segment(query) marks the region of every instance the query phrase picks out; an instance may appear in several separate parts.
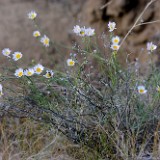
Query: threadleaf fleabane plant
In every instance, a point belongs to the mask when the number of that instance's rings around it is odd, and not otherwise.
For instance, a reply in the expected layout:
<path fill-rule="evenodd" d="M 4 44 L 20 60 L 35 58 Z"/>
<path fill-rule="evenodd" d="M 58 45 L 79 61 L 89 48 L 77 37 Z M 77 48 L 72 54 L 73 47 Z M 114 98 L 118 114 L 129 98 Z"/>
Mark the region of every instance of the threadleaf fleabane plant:
<path fill-rule="evenodd" d="M 2 54 L 5 56 L 10 58 L 11 50 L 8 48 L 6 48 L 2 50 Z"/>
<path fill-rule="evenodd" d="M 28 13 L 28 18 L 32 20 L 33 20 L 37 17 L 37 13 L 34 11 L 32 11 Z"/>
<path fill-rule="evenodd" d="M 24 72 L 22 68 L 20 68 L 16 70 L 14 75 L 18 78 L 22 77 L 24 74 Z"/>
<path fill-rule="evenodd" d="M 38 64 L 34 66 L 34 70 L 36 74 L 41 74 L 43 72 L 44 68 L 41 64 Z"/>
<path fill-rule="evenodd" d="M 112 44 L 111 47 L 112 50 L 118 51 L 120 46 L 117 44 Z"/>
<path fill-rule="evenodd" d="M 23 56 L 21 52 L 13 52 L 15 53 L 11 56 L 13 56 L 13 60 L 16 61 L 17 61 L 23 57 L 21 56 Z"/>
<path fill-rule="evenodd" d="M 24 74 L 25 76 L 29 76 L 29 77 L 33 75 L 34 75 L 35 72 L 33 68 L 29 68 L 25 70 L 24 69 Z"/>
<path fill-rule="evenodd" d="M 52 78 L 54 74 L 55 73 L 51 70 L 47 70 L 45 75 L 42 75 L 47 78 Z"/>
<path fill-rule="evenodd" d="M 138 86 L 138 92 L 141 94 L 146 94 L 147 92 L 147 91 L 144 86 L 140 85 L 142 86 Z"/>
<path fill-rule="evenodd" d="M 120 47 L 119 42 L 120 44 L 120 37 L 116 36 L 111 38 L 113 39 L 110 41 L 112 41 L 111 48 L 112 50 L 117 51 L 118 51 Z"/>
<path fill-rule="evenodd" d="M 116 36 L 112 38 L 112 43 L 115 44 L 119 44 L 120 40 L 121 39 L 117 36 Z"/>
<path fill-rule="evenodd" d="M 89 28 L 91 27 L 87 28 L 85 26 L 83 27 L 78 26 L 80 25 L 76 25 L 75 27 L 74 25 L 73 32 L 77 35 L 82 37 L 86 37 L 84 36 L 89 37 L 96 35 L 95 34 L 95 29 Z"/>
<path fill-rule="evenodd" d="M 114 22 L 109 22 L 108 24 L 109 32 L 113 32 L 116 28 L 116 23 Z"/>
<path fill-rule="evenodd" d="M 41 33 L 38 31 L 34 31 L 33 33 L 33 37 L 37 37 L 36 38 L 41 36 Z"/>
<path fill-rule="evenodd" d="M 67 65 L 72 67 L 73 66 L 75 65 L 75 61 L 71 59 L 68 59 L 67 61 Z"/>
<path fill-rule="evenodd" d="M 4 87 L 3 92 L 0 84 L 0 91 L 1 99 L 5 99 L 1 107 L 1 112 L 17 117 L 24 117 L 32 119 L 36 121 L 45 123 L 49 128 L 53 128 L 60 133 L 63 133 L 68 139 L 79 145 L 86 155 L 83 159 L 135 160 L 142 159 L 146 153 L 150 155 L 152 159 L 159 159 L 159 153 L 158 147 L 160 144 L 159 140 L 160 108 L 160 95 L 159 91 L 160 73 L 160 69 L 155 65 L 149 66 L 148 73 L 143 75 L 141 73 L 141 62 L 137 61 L 129 62 L 129 57 L 126 57 L 125 63 L 125 67 L 120 64 L 118 57 L 122 54 L 120 46 L 121 37 L 114 35 L 113 30 L 118 29 L 115 22 L 108 22 L 109 36 L 104 36 L 104 44 L 99 46 L 97 42 L 96 31 L 90 27 L 82 27 L 75 25 L 72 32 L 74 36 L 79 36 L 78 40 L 82 40 L 83 43 L 74 42 L 73 47 L 67 47 L 55 43 L 51 43 L 52 37 L 48 38 L 44 33 L 34 33 L 32 38 L 36 37 L 40 41 L 42 46 L 48 47 L 52 46 L 58 54 L 62 54 L 61 49 L 66 49 L 66 56 L 62 56 L 60 60 L 61 62 L 60 67 L 52 62 L 52 67 L 43 65 L 44 59 L 39 62 L 34 61 L 28 65 L 28 63 L 20 64 L 16 61 L 10 64 L 14 68 L 8 69 L 0 76 L 0 80 Z M 10 48 L 6 48 L 2 51 L 2 55 L 8 57 L 12 55 L 15 59 L 7 58 L 9 62 L 20 59 L 20 55 L 16 54 L 12 54 Z M 10 90 L 11 95 L 5 96 L 6 89 L 4 84 L 14 84 L 14 80 L 18 91 L 15 97 L 11 93 L 15 93 L 16 89 Z M 151 43 L 147 45 L 146 56 L 148 51 L 151 52 L 157 49 L 156 44 Z M 36 12 L 29 12 L 28 17 L 35 24 L 38 19 L 34 21 L 37 16 Z M 35 31 L 42 31 L 37 24 L 33 26 Z M 93 158 L 87 157 L 90 151 L 94 156 Z M 47 55 L 49 49 L 45 49 Z M 52 56 L 49 51 L 48 56 Z M 153 54 L 148 55 L 152 58 Z"/>
<path fill-rule="evenodd" d="M 157 49 L 157 47 L 154 43 L 153 45 L 153 42 L 148 42 L 147 45 L 147 50 L 151 52 L 152 52 Z"/>
<path fill-rule="evenodd" d="M 41 42 L 45 47 L 49 47 L 50 41 L 50 40 L 45 34 L 43 37 L 42 36 L 40 40 Z"/>

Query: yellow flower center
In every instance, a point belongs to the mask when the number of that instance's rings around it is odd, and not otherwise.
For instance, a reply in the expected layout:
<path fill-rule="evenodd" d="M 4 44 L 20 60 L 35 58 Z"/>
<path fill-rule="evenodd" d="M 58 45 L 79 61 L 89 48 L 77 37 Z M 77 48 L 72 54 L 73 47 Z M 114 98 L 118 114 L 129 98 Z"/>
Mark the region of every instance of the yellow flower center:
<path fill-rule="evenodd" d="M 139 89 L 139 93 L 144 93 L 144 89 Z"/>
<path fill-rule="evenodd" d="M 32 75 L 32 72 L 28 71 L 27 75 L 28 73 L 28 76 L 30 76 Z"/>
<path fill-rule="evenodd" d="M 80 31 L 80 34 L 83 35 L 86 33 L 84 31 Z"/>
<path fill-rule="evenodd" d="M 31 18 L 34 19 L 35 18 L 35 14 L 31 14 Z"/>
<path fill-rule="evenodd" d="M 51 73 L 49 71 L 47 74 L 46 72 L 46 77 L 49 78 L 51 78 Z"/>
<path fill-rule="evenodd" d="M 19 72 L 18 75 L 19 77 L 23 76 L 23 72 Z"/>
<path fill-rule="evenodd" d="M 155 50 L 154 49 L 154 46 L 151 46 L 151 51 Z"/>
<path fill-rule="evenodd" d="M 49 40 L 50 39 L 46 38 L 45 37 L 44 44 L 48 45 L 49 44 Z"/>
<path fill-rule="evenodd" d="M 16 58 L 19 59 L 21 58 L 21 54 L 16 54 Z"/>
<path fill-rule="evenodd" d="M 0 97 L 4 94 L 2 93 L 4 92 L 0 91 Z"/>
<path fill-rule="evenodd" d="M 113 46 L 114 49 L 118 49 L 118 46 Z"/>
<path fill-rule="evenodd" d="M 36 71 L 37 73 L 38 71 L 38 73 L 42 71 L 42 69 L 41 68 L 37 68 Z"/>
<path fill-rule="evenodd" d="M 75 62 L 74 61 L 70 61 L 69 64 L 70 66 L 74 66 Z"/>
<path fill-rule="evenodd" d="M 114 26 L 110 25 L 110 29 L 113 29 L 113 27 Z"/>
<path fill-rule="evenodd" d="M 118 43 L 118 39 L 114 39 L 114 43 Z"/>
<path fill-rule="evenodd" d="M 9 55 L 11 53 L 7 51 L 6 50 L 6 55 Z"/>
<path fill-rule="evenodd" d="M 37 32 L 33 35 L 36 37 L 40 36 L 41 35 Z"/>

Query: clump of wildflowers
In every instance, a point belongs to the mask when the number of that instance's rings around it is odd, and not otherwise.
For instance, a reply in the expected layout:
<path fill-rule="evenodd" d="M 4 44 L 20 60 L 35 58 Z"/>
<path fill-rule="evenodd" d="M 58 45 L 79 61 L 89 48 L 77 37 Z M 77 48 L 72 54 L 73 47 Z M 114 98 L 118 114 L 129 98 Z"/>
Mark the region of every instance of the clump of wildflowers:
<path fill-rule="evenodd" d="M 138 87 L 138 91 L 140 94 L 144 94 L 147 93 L 147 89 L 146 91 L 145 86 L 141 86 L 143 85 L 139 86 Z"/>
<path fill-rule="evenodd" d="M 13 56 L 13 60 L 16 61 L 17 61 L 23 57 L 21 56 L 23 56 L 21 52 L 13 52 L 15 53 L 11 56 Z"/>
<path fill-rule="evenodd" d="M 32 11 L 28 13 L 28 18 L 32 20 L 33 20 L 37 17 L 37 13 L 34 11 Z"/>
<path fill-rule="evenodd" d="M 79 36 L 84 37 L 85 36 L 89 37 L 95 35 L 95 29 L 90 28 L 89 26 L 89 28 L 85 28 L 85 26 L 83 27 L 78 26 L 80 25 L 76 25 L 75 27 L 74 25 L 73 32 Z"/>
<path fill-rule="evenodd" d="M 22 77 L 24 74 L 24 72 L 22 68 L 20 68 L 16 70 L 14 75 L 18 78 Z"/>
<path fill-rule="evenodd" d="M 43 72 L 44 68 L 41 64 L 36 64 L 38 65 L 34 66 L 34 70 L 36 74 L 41 74 Z"/>
<path fill-rule="evenodd" d="M 111 32 L 115 30 L 116 29 L 115 26 L 116 28 L 116 23 L 114 22 L 109 22 L 108 24 L 109 32 Z"/>
<path fill-rule="evenodd" d="M 156 45 L 151 42 L 148 42 L 147 45 L 147 50 L 151 52 L 152 52 L 158 47 Z"/>
<path fill-rule="evenodd" d="M 11 51 L 9 48 L 5 48 L 2 50 L 2 54 L 7 57 L 10 57 Z"/>
<path fill-rule="evenodd" d="M 67 59 L 67 65 L 70 66 L 74 66 L 75 65 L 75 61 L 71 59 Z"/>
<path fill-rule="evenodd" d="M 120 45 L 119 47 L 120 38 L 117 36 L 116 36 L 112 38 L 112 42 L 111 49 L 116 51 L 119 50 Z"/>
<path fill-rule="evenodd" d="M 22 116 L 41 121 L 60 131 L 75 142 L 86 143 L 85 150 L 91 152 L 87 148 L 93 147 L 93 157 L 86 157 L 86 159 L 94 159 L 94 157 L 99 157 L 99 159 L 110 157 L 110 159 L 136 159 L 144 157 L 142 152 L 148 152 L 146 148 L 154 148 L 150 158 L 154 158 L 152 155 L 157 157 L 157 144 L 159 120 L 159 103 L 160 91 L 159 80 L 160 78 L 159 69 L 148 70 L 150 73 L 145 76 L 141 75 L 140 65 L 137 58 L 130 63 L 129 53 L 126 58 L 126 68 L 120 64 L 117 58 L 117 52 L 122 44 L 120 44 L 120 37 L 116 36 L 112 33 L 110 33 L 111 38 L 110 40 L 111 56 L 106 55 L 106 49 L 91 41 L 89 37 L 95 35 L 95 30 L 91 28 L 82 27 L 75 25 L 73 31 L 75 34 L 81 37 L 84 43 L 82 46 L 75 42 L 72 51 L 77 53 L 71 53 L 64 63 L 69 67 L 67 72 L 52 71 L 37 63 L 33 67 L 24 69 L 20 68 L 15 71 L 14 75 L 10 76 L 11 69 L 7 69 L 4 75 L 0 77 L 0 81 L 4 84 L 4 81 L 11 82 L 17 77 L 20 82 L 18 87 L 24 87 L 17 90 L 21 92 L 15 96 L 10 98 L 5 97 L 5 103 L 1 105 L 1 110 L 14 116 Z M 45 35 L 41 33 L 37 30 L 38 25 L 32 35 L 46 47 L 50 46 L 50 39 Z M 150 53 L 158 47 L 151 42 L 147 44 L 147 49 Z M 16 61 L 24 56 L 19 52 L 14 52 L 12 59 Z M 115 30 L 116 22 L 108 22 L 109 33 Z M 10 58 L 11 51 L 6 47 L 1 53 Z M 28 17 L 34 21 L 37 15 L 35 12 Z M 104 43 L 106 43 L 106 37 L 104 33 L 101 38 Z M 2 87 L 0 83 L 0 98 L 3 94 Z M 33 81 L 29 78 L 35 74 Z M 15 92 L 12 88 L 8 91 Z M 32 59 L 31 64 L 36 63 Z M 149 91 L 147 85 L 151 85 Z M 142 81 L 142 77 L 147 80 Z M 103 47 L 109 47 L 108 44 Z M 17 64 L 11 63 L 15 66 Z M 142 136 L 144 135 L 151 135 L 149 136 Z"/>
<path fill-rule="evenodd" d="M 24 72 L 24 75 L 27 76 L 32 76 L 35 72 L 33 68 L 28 68 L 30 69 L 26 69 Z"/>
<path fill-rule="evenodd" d="M 42 75 L 47 78 L 52 78 L 54 74 L 55 73 L 51 70 L 47 70 L 45 75 Z"/>
<path fill-rule="evenodd" d="M 41 44 L 42 42 L 45 47 L 49 47 L 50 40 L 45 34 L 40 40 Z"/>
<path fill-rule="evenodd" d="M 34 31 L 33 33 L 33 37 L 37 37 L 36 38 L 41 36 L 41 33 L 38 31 Z"/>

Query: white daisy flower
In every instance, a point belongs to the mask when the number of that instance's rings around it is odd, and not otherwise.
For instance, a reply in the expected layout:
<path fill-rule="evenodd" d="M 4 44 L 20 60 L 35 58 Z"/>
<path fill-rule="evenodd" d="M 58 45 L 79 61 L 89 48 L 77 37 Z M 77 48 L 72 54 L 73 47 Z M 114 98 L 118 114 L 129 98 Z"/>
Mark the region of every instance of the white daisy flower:
<path fill-rule="evenodd" d="M 112 38 L 112 43 L 115 44 L 119 44 L 120 40 L 121 39 L 117 36 L 116 36 Z"/>
<path fill-rule="evenodd" d="M 34 70 L 36 74 L 41 74 L 43 72 L 44 68 L 41 64 L 36 64 L 38 65 L 34 66 Z"/>
<path fill-rule="evenodd" d="M 23 76 L 24 74 L 24 72 L 22 68 L 20 68 L 16 70 L 14 75 L 18 78 Z"/>
<path fill-rule="evenodd" d="M 4 96 L 3 95 L 3 87 L 1 83 L 0 85 L 0 97 Z"/>
<path fill-rule="evenodd" d="M 91 36 L 95 35 L 95 29 L 89 28 L 88 27 L 85 31 L 85 35 L 90 37 Z"/>
<path fill-rule="evenodd" d="M 157 86 L 156 90 L 159 92 L 160 92 L 160 86 Z"/>
<path fill-rule="evenodd" d="M 10 57 L 11 51 L 9 48 L 5 48 L 2 50 L 2 54 L 7 57 Z"/>
<path fill-rule="evenodd" d="M 67 59 L 67 65 L 70 66 L 74 66 L 75 65 L 75 61 L 71 59 Z"/>
<path fill-rule="evenodd" d="M 151 42 L 148 42 L 147 45 L 147 50 L 152 52 L 154 50 L 158 47 Z"/>
<path fill-rule="evenodd" d="M 96 48 L 94 51 L 93 49 L 93 53 L 97 53 L 97 52 Z"/>
<path fill-rule="evenodd" d="M 144 94 L 147 93 L 147 89 L 146 91 L 145 86 L 141 86 L 143 85 L 139 86 L 138 87 L 138 91 L 140 94 Z"/>
<path fill-rule="evenodd" d="M 49 47 L 50 40 L 45 34 L 40 40 L 42 44 L 43 42 L 43 44 L 45 47 Z"/>
<path fill-rule="evenodd" d="M 120 46 L 117 44 L 112 44 L 111 47 L 111 49 L 117 51 L 118 50 Z"/>
<path fill-rule="evenodd" d="M 81 30 L 80 26 L 79 25 L 75 25 L 77 26 L 74 26 L 73 31 L 75 34 L 79 35 L 79 34 Z"/>
<path fill-rule="evenodd" d="M 79 31 L 79 36 L 84 37 L 86 35 L 86 31 L 85 27 L 82 27 L 80 33 Z"/>
<path fill-rule="evenodd" d="M 34 31 L 33 33 L 33 37 L 37 37 L 36 38 L 41 36 L 41 33 L 38 31 Z"/>
<path fill-rule="evenodd" d="M 31 76 L 35 73 L 33 68 L 28 68 L 30 69 L 26 69 L 24 72 L 24 75 L 29 76 Z"/>
<path fill-rule="evenodd" d="M 21 56 L 23 56 L 21 52 L 14 52 L 13 56 L 13 60 L 16 61 L 17 61 L 23 57 Z"/>
<path fill-rule="evenodd" d="M 115 26 L 116 28 L 116 23 L 114 22 L 109 22 L 108 24 L 109 32 L 111 32 L 116 29 Z"/>
<path fill-rule="evenodd" d="M 33 20 L 37 17 L 37 13 L 34 11 L 32 11 L 28 13 L 28 18 L 32 20 Z"/>
<path fill-rule="evenodd" d="M 95 29 L 89 28 L 85 28 L 85 26 L 83 27 L 79 27 L 81 26 L 78 25 L 74 26 L 73 32 L 82 37 L 87 36 L 93 36 L 95 33 Z"/>
<path fill-rule="evenodd" d="M 49 78 L 53 77 L 54 73 L 52 70 L 47 70 L 45 75 L 43 75 L 44 77 Z"/>

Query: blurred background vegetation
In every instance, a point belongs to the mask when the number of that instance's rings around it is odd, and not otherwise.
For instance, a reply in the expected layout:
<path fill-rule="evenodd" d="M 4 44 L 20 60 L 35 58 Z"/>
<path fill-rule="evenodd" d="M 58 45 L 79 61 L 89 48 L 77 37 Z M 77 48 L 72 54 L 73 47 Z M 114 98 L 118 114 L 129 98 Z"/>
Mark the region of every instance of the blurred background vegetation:
<path fill-rule="evenodd" d="M 107 24 L 109 20 L 117 22 L 117 29 L 115 32 L 115 34 L 123 38 L 131 27 L 148 2 L 150 0 L 97 0 L 29 0 L 2 0 L 0 3 L 0 21 L 1 19 L 0 28 L 0 48 L 2 49 L 6 47 L 12 48 L 12 50 L 18 50 L 24 53 L 26 62 L 29 62 L 33 59 L 42 63 L 49 63 L 51 67 L 54 67 L 54 63 L 58 63 L 66 58 L 71 51 L 63 50 L 59 54 L 53 47 L 49 51 L 50 57 L 52 61 L 47 60 L 44 56 L 45 56 L 44 52 L 37 41 L 32 37 L 32 33 L 34 29 L 33 25 L 28 20 L 26 15 L 29 11 L 34 10 L 39 14 L 38 19 L 41 29 L 45 31 L 53 41 L 60 43 L 65 44 L 65 46 L 72 46 L 76 40 L 78 41 L 73 34 L 72 31 L 74 25 L 78 24 L 82 26 L 89 26 L 96 29 L 97 35 L 101 44 L 101 37 L 104 32 L 104 36 L 108 36 Z M 154 41 L 158 46 L 160 37 L 160 23 L 155 23 L 153 24 L 143 25 L 135 28 L 132 33 L 127 39 L 124 45 L 124 49 L 120 56 L 122 60 L 126 56 L 126 52 L 128 53 L 132 53 L 129 57 L 131 61 L 138 57 L 142 53 L 144 53 L 143 48 L 146 48 L 146 41 Z M 159 11 L 160 1 L 158 0 L 148 8 L 141 20 L 142 24 L 143 23 L 160 19 L 160 13 Z M 148 56 L 146 54 L 142 54 L 139 58 L 144 64 Z M 2 58 L 1 63 L 5 63 Z M 155 54 L 155 60 L 157 57 Z"/>

